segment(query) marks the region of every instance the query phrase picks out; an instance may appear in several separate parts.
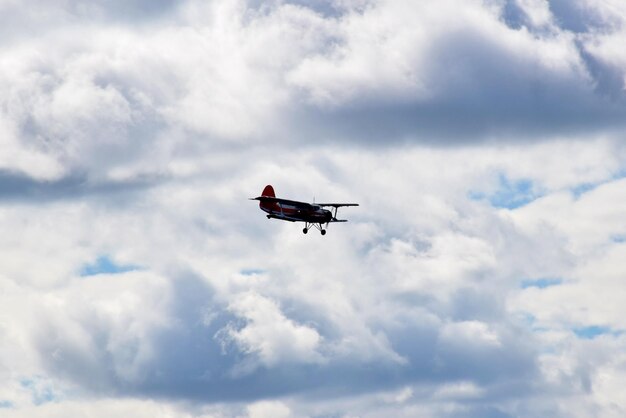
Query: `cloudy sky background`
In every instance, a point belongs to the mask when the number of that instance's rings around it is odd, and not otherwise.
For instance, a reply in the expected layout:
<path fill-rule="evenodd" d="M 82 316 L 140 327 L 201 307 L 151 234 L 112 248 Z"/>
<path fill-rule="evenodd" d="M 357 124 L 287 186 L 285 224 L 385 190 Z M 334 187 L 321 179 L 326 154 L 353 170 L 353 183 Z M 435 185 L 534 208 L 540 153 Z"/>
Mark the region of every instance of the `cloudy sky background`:
<path fill-rule="evenodd" d="M 240 418 L 337 417 L 623 417 L 626 412 L 626 157 L 626 4 L 621 0 L 359 0 L 83 1 L 0 0 L 0 416 L 13 418 L 87 416 Z M 279 195 L 300 200 L 355 201 L 362 205 L 339 212 L 351 222 L 331 226 L 328 235 L 301 234 L 301 225 L 267 220 L 248 197 L 257 196 L 266 184 L 273 184 Z"/>

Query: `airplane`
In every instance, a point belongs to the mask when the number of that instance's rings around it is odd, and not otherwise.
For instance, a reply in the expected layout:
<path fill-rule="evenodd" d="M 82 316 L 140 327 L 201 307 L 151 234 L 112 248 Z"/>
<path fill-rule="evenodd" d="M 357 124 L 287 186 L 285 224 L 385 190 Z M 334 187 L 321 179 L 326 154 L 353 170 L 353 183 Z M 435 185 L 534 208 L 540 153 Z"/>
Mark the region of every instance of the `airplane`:
<path fill-rule="evenodd" d="M 305 234 L 313 227 L 317 228 L 321 233 L 321 235 L 325 235 L 329 224 L 333 222 L 347 222 L 347 220 L 341 220 L 336 218 L 338 208 L 346 206 L 360 206 L 355 203 L 308 203 L 278 198 L 275 195 L 274 189 L 271 185 L 267 185 L 260 196 L 255 198 L 250 198 L 250 200 L 258 200 L 260 209 L 267 213 L 267 219 L 276 219 L 294 222 L 304 222 L 306 227 L 301 231 Z M 334 211 L 323 209 L 325 207 L 333 207 Z M 326 229 L 323 228 L 326 223 Z"/>

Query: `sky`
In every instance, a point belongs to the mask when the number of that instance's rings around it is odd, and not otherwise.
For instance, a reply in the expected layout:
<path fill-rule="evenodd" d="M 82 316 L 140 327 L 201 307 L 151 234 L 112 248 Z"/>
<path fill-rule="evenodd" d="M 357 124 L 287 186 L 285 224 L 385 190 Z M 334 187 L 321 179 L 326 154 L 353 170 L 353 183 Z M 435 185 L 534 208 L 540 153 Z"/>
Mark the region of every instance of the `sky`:
<path fill-rule="evenodd" d="M 626 4 L 621 0 L 93 0 L 0 0 L 0 416 L 11 418 L 130 416 L 140 418 L 350 418 L 411 417 L 436 418 L 624 417 L 626 407 Z M 268 220 L 250 198 L 257 196 L 271 183 L 279 196 L 295 200 L 357 202 L 361 206 L 339 210 L 348 223 L 332 224 L 324 237 L 315 230 L 304 236 L 301 224 Z"/>

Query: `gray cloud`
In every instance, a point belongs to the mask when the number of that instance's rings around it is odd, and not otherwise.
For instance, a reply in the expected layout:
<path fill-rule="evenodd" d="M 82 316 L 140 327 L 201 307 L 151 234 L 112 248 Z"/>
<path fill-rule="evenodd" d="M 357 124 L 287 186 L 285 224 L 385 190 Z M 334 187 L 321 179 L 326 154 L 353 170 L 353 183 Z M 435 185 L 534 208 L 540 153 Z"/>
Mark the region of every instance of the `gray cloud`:
<path fill-rule="evenodd" d="M 347 3 L 307 2 L 290 7 L 280 2 L 269 4 L 262 13 L 246 13 L 246 9 L 189 2 L 174 8 L 166 2 L 151 5 L 145 15 L 162 14 L 165 23 L 146 33 L 124 24 L 118 32 L 108 30 L 105 22 L 90 26 L 75 24 L 61 30 L 65 17 L 46 29 L 58 47 L 47 51 L 45 43 L 27 30 L 20 31 L 27 41 L 4 54 L 20 64 L 4 78 L 5 118 L 15 131 L 16 141 L 23 148 L 28 142 L 63 169 L 98 177 L 116 169 L 159 171 L 161 165 L 203 142 L 212 144 L 278 141 L 289 146 L 317 141 L 384 145 L 405 143 L 452 144 L 492 141 L 526 141 L 566 135 L 580 137 L 622 130 L 626 110 L 621 87 L 624 70 L 595 56 L 587 46 L 596 35 L 588 30 L 581 39 L 572 36 L 567 27 L 559 27 L 559 15 L 578 8 L 555 5 L 555 26 L 550 29 L 530 26 L 526 12 L 514 2 L 506 2 L 498 14 L 471 3 L 463 6 L 456 16 L 446 14 L 446 6 L 408 11 L 405 19 L 392 20 L 404 12 L 398 2 L 374 3 L 362 8 Z M 136 19 L 126 8 L 145 10 L 143 2 L 95 4 L 112 16 Z M 227 55 L 218 45 L 238 45 L 237 55 Z M 28 24 L 38 15 L 20 16 Z M 271 47 L 274 55 L 258 54 Z M 63 8 L 46 6 L 62 15 Z M 379 28 L 368 22 L 379 20 Z"/>
<path fill-rule="evenodd" d="M 87 176 L 76 175 L 52 181 L 38 181 L 26 175 L 0 171 L 0 202 L 22 202 L 43 203 L 56 200 L 89 198 L 90 197 L 101 197 L 107 199 L 126 196 L 136 198 L 136 194 L 142 190 L 146 190 L 158 183 L 162 183 L 164 178 L 138 178 L 127 181 L 104 181 L 95 183 L 89 180 Z M 116 198 L 117 203 L 121 201 Z"/>
<path fill-rule="evenodd" d="M 422 66 L 406 71 L 414 71 L 429 91 L 428 98 L 408 95 L 394 97 L 394 93 L 382 91 L 368 95 L 368 87 L 354 98 L 342 104 L 309 108 L 303 117 L 303 124 L 318 137 L 335 139 L 358 138 L 363 141 L 382 144 L 411 141 L 439 144 L 469 143 L 482 140 L 526 140 L 562 135 L 579 137 L 591 134 L 622 129 L 626 108 L 623 93 L 623 70 L 610 67 L 596 59 L 572 39 L 568 39 L 568 32 L 558 27 L 549 30 L 529 27 L 525 13 L 512 2 L 508 2 L 501 17 L 512 27 L 507 31 L 501 31 L 501 35 L 510 36 L 521 48 L 512 47 L 471 25 L 442 34 L 431 40 Z M 570 66 L 556 69 L 547 62 L 555 57 L 535 55 L 520 40 L 525 37 L 540 49 L 552 43 L 553 53 L 546 49 L 545 54 L 562 53 L 569 49 Z M 385 53 L 416 53 L 410 49 L 394 51 L 391 42 Z M 327 64 L 341 70 L 342 61 L 330 58 Z M 362 54 L 352 51 L 353 45 L 346 43 L 343 54 Z M 311 90 L 318 88 L 313 81 L 309 83 Z M 375 15 L 376 9 L 365 12 Z M 323 127 L 323 131 L 316 130 L 317 125 Z"/>
<path fill-rule="evenodd" d="M 549 7 L 554 15 L 558 25 L 564 29 L 577 33 L 589 33 L 599 29 L 612 28 L 618 19 L 609 19 L 607 22 L 607 15 L 603 16 L 600 8 L 594 6 L 593 2 L 574 2 L 563 0 L 555 0 L 549 2 Z"/>
<path fill-rule="evenodd" d="M 597 58 L 586 50 L 584 45 L 579 46 L 581 57 L 585 62 L 588 69 L 595 81 L 595 91 L 603 97 L 608 98 L 605 102 L 610 106 L 621 106 L 624 102 L 624 69 L 615 66 L 605 62 Z"/>
<path fill-rule="evenodd" d="M 500 347 L 472 345 L 451 335 L 442 339 L 436 327 L 422 326 L 412 318 L 388 331 L 381 327 L 380 332 L 388 332 L 392 347 L 407 360 L 407 364 L 382 363 L 375 359 L 363 362 L 330 357 L 328 363 L 315 365 L 297 364 L 258 369 L 240 376 L 232 375 L 233 370 L 246 356 L 234 347 L 223 347 L 217 335 L 228 324 L 245 324 L 224 309 L 223 304 L 216 301 L 210 288 L 200 279 L 189 276 L 176 279 L 173 284 L 169 313 L 174 325 L 150 332 L 144 341 L 130 340 L 127 346 L 119 347 L 137 357 L 145 344 L 150 344 L 154 352 L 149 361 L 143 364 L 132 379 L 119 374 L 124 363 L 133 359 L 118 356 L 110 348 L 120 337 L 106 327 L 106 322 L 90 322 L 97 317 L 95 312 L 88 312 L 81 326 L 94 344 L 95 352 L 87 352 L 77 346 L 54 325 L 41 331 L 38 337 L 39 347 L 48 371 L 54 375 L 69 378 L 82 388 L 98 393 L 126 393 L 141 397 L 148 396 L 169 399 L 191 399 L 202 402 L 233 401 L 249 401 L 310 391 L 324 397 L 333 397 L 363 393 L 415 383 L 444 382 L 452 380 L 472 380 L 487 387 L 493 387 L 494 396 L 510 396 L 509 391 L 519 394 L 534 370 L 531 350 L 520 343 L 519 336 L 510 335 Z M 317 328 L 328 345 L 341 336 L 337 330 Z"/>

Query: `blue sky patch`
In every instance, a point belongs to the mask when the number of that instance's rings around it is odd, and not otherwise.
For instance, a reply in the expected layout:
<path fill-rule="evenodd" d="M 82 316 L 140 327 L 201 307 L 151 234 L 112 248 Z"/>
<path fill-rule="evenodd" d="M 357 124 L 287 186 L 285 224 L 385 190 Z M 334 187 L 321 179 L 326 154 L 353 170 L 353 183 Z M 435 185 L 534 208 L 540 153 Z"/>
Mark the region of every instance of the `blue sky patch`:
<path fill-rule="evenodd" d="M 249 276 L 256 275 L 264 274 L 265 272 L 265 270 L 261 269 L 244 269 L 239 272 L 243 275 Z"/>
<path fill-rule="evenodd" d="M 611 238 L 612 241 L 616 243 L 622 243 L 626 242 L 626 235 L 621 235 L 617 234 L 619 235 L 613 235 Z"/>
<path fill-rule="evenodd" d="M 593 339 L 598 336 L 603 335 L 609 334 L 614 335 L 618 335 L 622 332 L 617 331 L 613 331 L 610 327 L 593 325 L 593 326 L 582 327 L 573 329 L 574 333 L 580 338 L 585 339 Z"/>
<path fill-rule="evenodd" d="M 34 404 L 38 406 L 46 403 L 55 402 L 59 401 L 60 399 L 54 392 L 50 385 L 38 378 L 33 379 L 24 379 L 20 382 L 21 386 L 25 388 L 30 390 L 32 398 Z"/>
<path fill-rule="evenodd" d="M 474 191 L 470 191 L 468 194 L 469 199 L 473 200 L 478 201 L 485 199 L 487 196 L 485 193 L 481 192 Z"/>
<path fill-rule="evenodd" d="M 0 400 L 0 409 L 7 409 L 15 407 L 13 406 L 15 405 L 11 402 L 6 400 Z"/>
<path fill-rule="evenodd" d="M 541 289 L 553 286 L 561 285 L 563 282 L 563 280 L 558 278 L 541 278 L 537 279 L 526 279 L 521 281 L 520 287 L 524 289 L 533 287 L 537 288 L 541 288 Z"/>
<path fill-rule="evenodd" d="M 504 175 L 499 175 L 499 188 L 493 195 L 489 196 L 489 201 L 491 205 L 498 208 L 515 209 L 525 205 L 536 199 L 538 197 L 533 193 L 534 186 L 533 182 L 527 179 L 512 181 Z"/>
<path fill-rule="evenodd" d="M 578 199 L 579 197 L 585 193 L 594 189 L 599 185 L 597 184 L 589 183 L 585 183 L 580 185 L 579 185 L 571 189 L 572 194 L 573 193 L 574 197 Z"/>
<path fill-rule="evenodd" d="M 577 199 L 584 194 L 595 189 L 600 186 L 611 182 L 620 180 L 621 179 L 626 178 L 626 170 L 621 170 L 612 176 L 607 180 L 605 180 L 593 183 L 584 183 L 570 189 L 575 198 Z"/>
<path fill-rule="evenodd" d="M 139 267 L 132 265 L 120 265 L 115 263 L 107 256 L 100 256 L 94 263 L 85 265 L 80 271 L 80 275 L 84 277 L 87 276 L 91 276 L 101 274 L 117 274 L 135 270 Z"/>
<path fill-rule="evenodd" d="M 498 208 L 515 209 L 525 205 L 540 197 L 535 191 L 535 185 L 530 179 L 511 180 L 503 174 L 500 174 L 498 178 L 499 183 L 498 188 L 493 194 L 489 195 L 482 192 L 470 191 L 467 196 L 473 200 L 482 200 L 487 199 L 492 206 Z"/>

